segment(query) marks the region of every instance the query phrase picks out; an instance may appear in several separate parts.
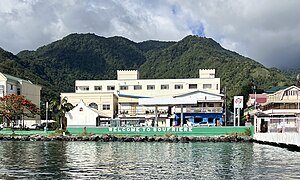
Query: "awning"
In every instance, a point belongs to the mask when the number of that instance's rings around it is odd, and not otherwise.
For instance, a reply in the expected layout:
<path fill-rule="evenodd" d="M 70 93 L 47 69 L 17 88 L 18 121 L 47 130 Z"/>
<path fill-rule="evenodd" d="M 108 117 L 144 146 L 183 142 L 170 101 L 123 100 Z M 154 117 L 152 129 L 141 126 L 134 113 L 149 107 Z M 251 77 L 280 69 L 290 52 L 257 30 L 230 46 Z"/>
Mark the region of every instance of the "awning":
<path fill-rule="evenodd" d="M 99 117 L 104 118 L 109 118 L 111 117 L 102 112 L 101 111 L 90 108 L 91 109 L 98 114 Z"/>

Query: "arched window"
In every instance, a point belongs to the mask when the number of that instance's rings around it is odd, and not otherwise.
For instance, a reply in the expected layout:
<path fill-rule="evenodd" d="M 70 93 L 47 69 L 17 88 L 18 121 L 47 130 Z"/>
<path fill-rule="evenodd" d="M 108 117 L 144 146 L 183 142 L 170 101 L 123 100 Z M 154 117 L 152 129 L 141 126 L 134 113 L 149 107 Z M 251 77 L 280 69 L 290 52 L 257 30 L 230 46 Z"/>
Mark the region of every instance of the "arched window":
<path fill-rule="evenodd" d="M 95 103 L 90 103 L 89 106 L 90 107 L 95 109 L 98 110 L 98 105 Z"/>

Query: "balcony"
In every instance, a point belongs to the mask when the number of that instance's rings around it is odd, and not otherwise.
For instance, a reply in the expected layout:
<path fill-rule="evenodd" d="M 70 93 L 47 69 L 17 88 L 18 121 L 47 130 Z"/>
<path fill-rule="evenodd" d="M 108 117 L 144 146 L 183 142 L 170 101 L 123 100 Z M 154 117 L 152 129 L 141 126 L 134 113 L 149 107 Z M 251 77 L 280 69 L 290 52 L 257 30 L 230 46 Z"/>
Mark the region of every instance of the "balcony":
<path fill-rule="evenodd" d="M 205 113 L 221 113 L 223 112 L 223 108 L 221 107 L 194 107 L 190 108 L 186 108 L 185 112 L 194 113 L 200 112 Z"/>
<path fill-rule="evenodd" d="M 120 116 L 122 114 L 131 116 L 142 115 L 148 114 L 149 115 L 154 115 L 155 113 L 155 111 L 153 110 L 137 109 L 121 109 L 119 112 Z M 156 113 L 161 114 L 167 114 L 167 111 L 165 110 L 158 110 L 158 112 Z"/>

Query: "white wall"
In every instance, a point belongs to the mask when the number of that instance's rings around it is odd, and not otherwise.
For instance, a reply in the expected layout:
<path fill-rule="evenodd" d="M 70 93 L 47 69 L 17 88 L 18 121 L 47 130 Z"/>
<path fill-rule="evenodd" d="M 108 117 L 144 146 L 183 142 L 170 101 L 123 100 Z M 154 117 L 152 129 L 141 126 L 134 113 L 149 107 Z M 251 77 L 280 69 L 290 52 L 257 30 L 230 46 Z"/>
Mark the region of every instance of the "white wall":
<path fill-rule="evenodd" d="M 96 127 L 96 119 L 98 116 L 98 114 L 89 108 L 84 105 L 84 103 L 79 103 L 78 106 L 77 106 L 70 111 L 66 113 L 67 123 L 67 127 Z"/>
<path fill-rule="evenodd" d="M 178 95 L 185 93 L 192 92 L 198 90 L 204 90 L 213 93 L 219 94 L 220 90 L 220 78 L 203 79 L 197 78 L 192 79 L 150 79 L 144 80 L 146 79 L 140 80 L 142 79 L 136 80 L 79 80 L 75 81 L 75 85 L 77 88 L 76 93 L 95 92 L 113 92 L 116 94 L 125 94 L 138 96 L 157 97 L 168 97 Z M 212 84 L 212 89 L 203 89 L 203 84 Z M 197 84 L 197 89 L 189 89 L 189 84 Z M 147 90 L 147 85 L 155 85 L 155 90 Z M 134 90 L 134 85 L 141 85 L 143 89 L 139 90 Z M 111 85 L 115 85 L 115 90 L 107 90 L 107 86 Z M 102 90 L 98 91 L 94 91 L 94 86 L 102 86 Z M 119 87 L 123 85 L 128 86 L 128 90 L 121 90 Z M 165 85 L 165 84 L 169 85 L 169 89 L 161 89 L 161 85 Z M 175 89 L 175 85 L 183 85 L 183 89 Z M 80 87 L 89 87 L 89 90 L 84 90 Z"/>
<path fill-rule="evenodd" d="M 263 141 L 277 143 L 282 143 L 290 145 L 295 145 L 300 146 L 300 134 L 298 133 L 255 133 L 253 138 L 259 141 Z"/>

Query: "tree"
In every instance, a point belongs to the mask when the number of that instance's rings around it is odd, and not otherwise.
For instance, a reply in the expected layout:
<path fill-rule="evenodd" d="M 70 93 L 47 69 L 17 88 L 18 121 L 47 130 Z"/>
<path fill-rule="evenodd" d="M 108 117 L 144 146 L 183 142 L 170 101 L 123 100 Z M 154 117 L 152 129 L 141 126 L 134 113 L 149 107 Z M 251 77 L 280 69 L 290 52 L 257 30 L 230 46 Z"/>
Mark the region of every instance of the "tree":
<path fill-rule="evenodd" d="M 8 123 L 12 122 L 13 118 L 17 116 L 21 116 L 32 117 L 40 112 L 39 111 L 39 110 L 35 104 L 34 104 L 29 100 L 27 100 L 24 96 L 12 94 L 11 95 L 7 95 L 3 97 L 0 97 L 0 113 L 4 118 L 8 120 Z"/>
<path fill-rule="evenodd" d="M 60 102 L 57 100 L 51 101 L 49 107 L 50 112 L 51 112 L 55 119 L 59 121 L 60 127 L 62 129 L 66 129 L 66 119 L 65 114 L 72 109 L 73 109 L 73 105 L 72 104 L 67 102 L 67 97 L 64 97 Z"/>

